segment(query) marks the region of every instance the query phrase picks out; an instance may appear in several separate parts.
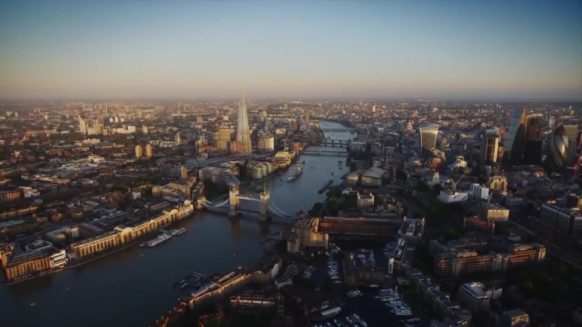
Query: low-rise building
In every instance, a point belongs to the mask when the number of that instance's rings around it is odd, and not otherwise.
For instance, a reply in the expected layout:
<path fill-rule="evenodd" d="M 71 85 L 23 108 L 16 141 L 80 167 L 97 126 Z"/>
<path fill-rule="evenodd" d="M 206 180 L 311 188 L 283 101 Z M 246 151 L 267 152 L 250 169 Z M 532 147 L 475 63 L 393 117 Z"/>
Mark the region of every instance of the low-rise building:
<path fill-rule="evenodd" d="M 361 209 L 365 208 L 369 208 L 374 206 L 374 203 L 375 199 L 374 194 L 371 193 L 367 194 L 361 194 L 357 191 L 357 207 Z"/>
<path fill-rule="evenodd" d="M 361 178 L 361 182 L 363 186 L 373 186 L 378 187 L 382 185 L 382 179 L 385 172 L 382 168 L 372 167 L 370 168 L 364 172 Z"/>
<path fill-rule="evenodd" d="M 51 261 L 49 252 L 45 251 L 34 251 L 32 252 L 25 252 L 8 258 L 6 265 L 4 267 L 5 277 L 7 282 L 11 282 L 30 277 L 51 269 Z"/>
<path fill-rule="evenodd" d="M 474 198 L 480 200 L 487 200 L 489 197 L 489 188 L 480 185 L 476 183 L 470 184 L 470 188 L 469 195 Z"/>
<path fill-rule="evenodd" d="M 320 218 L 302 218 L 292 228 L 287 238 L 287 251 L 291 253 L 296 253 L 305 248 L 314 247 L 318 247 L 327 249 L 329 245 L 329 234 L 319 232 L 319 226 Z"/>
<path fill-rule="evenodd" d="M 500 297 L 502 293 L 502 289 L 491 288 L 487 288 L 484 283 L 478 282 L 472 282 L 463 284 L 459 287 L 458 294 L 458 300 L 467 308 L 474 312 L 481 310 L 485 310 L 489 308 L 492 300 L 494 300 Z"/>
<path fill-rule="evenodd" d="M 455 277 L 468 274 L 501 272 L 528 264 L 538 263 L 545 260 L 546 252 L 546 248 L 542 245 L 538 243 L 522 244 L 512 244 L 508 245 L 504 243 L 491 245 L 497 252 L 484 252 L 469 248 L 460 248 L 449 246 L 444 246 L 434 239 L 431 243 L 431 250 L 434 256 L 433 264 L 433 268 L 436 274 L 440 276 L 444 276 L 451 275 Z"/>
<path fill-rule="evenodd" d="M 346 177 L 346 181 L 348 185 L 355 186 L 359 181 L 359 177 L 360 179 L 359 173 L 354 171 L 355 172 L 350 172 Z"/>
<path fill-rule="evenodd" d="M 493 203 L 484 203 L 481 207 L 481 216 L 485 221 L 497 223 L 501 222 L 505 222 L 509 220 L 510 210 L 500 205 Z"/>
<path fill-rule="evenodd" d="M 515 309 L 511 310 L 503 311 L 503 312 L 496 326 L 503 327 L 526 327 L 530 325 L 530 318 L 527 312 L 521 309 Z"/>
<path fill-rule="evenodd" d="M 493 191 L 498 191 L 504 194 L 507 193 L 508 184 L 507 177 L 505 176 L 495 175 L 488 178 L 487 184 L 488 188 Z"/>

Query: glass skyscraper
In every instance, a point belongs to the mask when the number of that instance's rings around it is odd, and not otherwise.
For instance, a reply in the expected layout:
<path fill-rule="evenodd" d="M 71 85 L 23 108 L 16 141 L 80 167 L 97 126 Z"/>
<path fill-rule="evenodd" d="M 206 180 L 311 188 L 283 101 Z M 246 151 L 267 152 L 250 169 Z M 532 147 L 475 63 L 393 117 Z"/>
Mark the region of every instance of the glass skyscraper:
<path fill-rule="evenodd" d="M 436 144 L 438 133 L 439 126 L 435 124 L 430 124 L 419 127 L 420 141 L 421 153 L 425 154 L 430 152 L 436 148 Z"/>
<path fill-rule="evenodd" d="M 252 154 L 252 146 L 247 111 L 245 95 L 244 90 L 241 94 L 241 98 L 239 104 L 237 125 L 236 138 L 236 145 L 237 143 L 236 151 L 237 153 L 248 154 Z"/>

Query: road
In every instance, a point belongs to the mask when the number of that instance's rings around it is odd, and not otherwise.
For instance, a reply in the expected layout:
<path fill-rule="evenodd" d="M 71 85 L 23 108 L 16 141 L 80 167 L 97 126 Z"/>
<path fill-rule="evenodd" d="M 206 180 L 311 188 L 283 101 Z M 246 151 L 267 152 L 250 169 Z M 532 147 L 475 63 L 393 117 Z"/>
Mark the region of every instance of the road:
<path fill-rule="evenodd" d="M 579 261 L 580 261 L 579 256 L 573 256 L 564 254 L 564 251 L 560 247 L 555 244 L 548 241 L 538 236 L 538 234 L 526 227 L 512 219 L 510 219 L 509 222 L 510 223 L 517 228 L 534 237 L 545 246 L 547 250 L 547 254 L 551 257 L 555 258 L 573 267 L 578 270 L 582 271 L 582 266 Z"/>

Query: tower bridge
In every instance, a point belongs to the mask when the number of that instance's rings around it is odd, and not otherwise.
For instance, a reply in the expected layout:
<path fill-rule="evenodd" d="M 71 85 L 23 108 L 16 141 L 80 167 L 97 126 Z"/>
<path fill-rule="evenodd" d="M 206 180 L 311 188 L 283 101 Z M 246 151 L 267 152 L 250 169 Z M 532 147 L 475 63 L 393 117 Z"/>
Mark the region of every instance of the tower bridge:
<path fill-rule="evenodd" d="M 270 202 L 270 194 L 268 191 L 264 191 L 257 195 L 255 194 L 241 194 L 238 186 L 230 185 L 228 198 L 218 203 L 214 203 L 205 199 L 203 205 L 209 211 L 227 214 L 232 217 L 239 215 L 257 215 L 261 221 L 273 220 L 292 221 L 296 219 L 296 216 L 287 213 L 279 208 L 274 204 Z"/>

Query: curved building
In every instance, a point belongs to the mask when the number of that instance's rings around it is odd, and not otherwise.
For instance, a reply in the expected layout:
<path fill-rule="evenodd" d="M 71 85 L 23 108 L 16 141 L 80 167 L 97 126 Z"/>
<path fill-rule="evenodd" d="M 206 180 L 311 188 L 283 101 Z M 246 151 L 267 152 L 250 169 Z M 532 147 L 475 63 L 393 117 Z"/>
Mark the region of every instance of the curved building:
<path fill-rule="evenodd" d="M 436 144 L 437 140 L 439 126 L 436 124 L 430 124 L 419 127 L 420 141 L 421 153 L 426 153 L 431 151 L 436 148 Z"/>
<path fill-rule="evenodd" d="M 569 140 L 567 135 L 564 126 L 560 126 L 551 135 L 548 140 L 548 152 L 547 163 L 548 167 L 551 171 L 556 172 L 560 171 L 566 166 L 569 152 Z"/>

